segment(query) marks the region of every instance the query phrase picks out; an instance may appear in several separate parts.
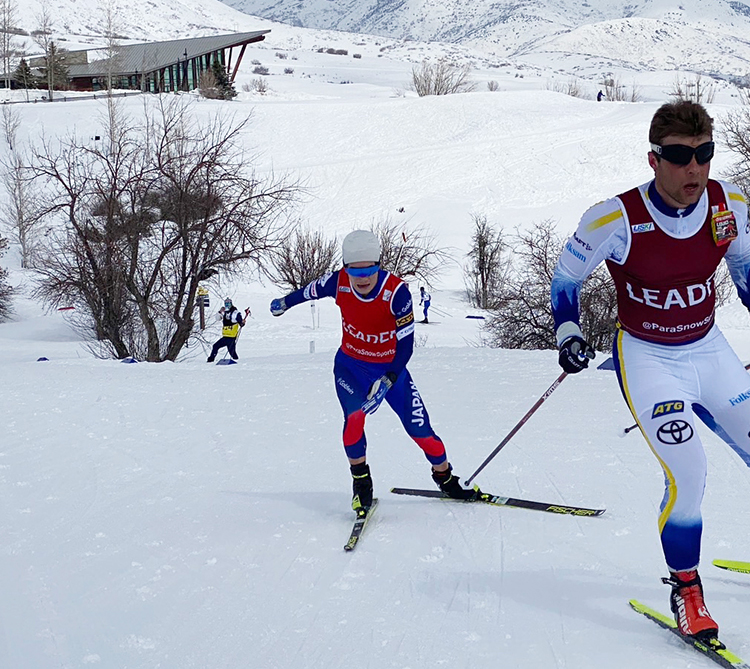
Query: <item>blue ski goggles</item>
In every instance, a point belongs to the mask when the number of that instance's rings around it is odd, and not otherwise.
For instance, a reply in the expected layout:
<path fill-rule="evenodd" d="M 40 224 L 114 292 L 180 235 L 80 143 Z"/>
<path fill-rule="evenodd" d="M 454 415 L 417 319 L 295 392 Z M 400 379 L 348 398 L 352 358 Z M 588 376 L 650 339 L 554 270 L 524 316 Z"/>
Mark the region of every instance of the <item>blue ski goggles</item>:
<path fill-rule="evenodd" d="M 362 278 L 363 277 L 369 277 L 377 273 L 379 269 L 379 263 L 375 263 L 365 267 L 356 267 L 344 266 L 345 271 L 349 276 Z"/>
<path fill-rule="evenodd" d="M 679 144 L 663 145 L 651 144 L 651 149 L 659 158 L 663 158 L 669 162 L 681 166 L 687 166 L 692 160 L 694 155 L 698 165 L 704 165 L 710 161 L 714 155 L 715 144 L 712 140 L 695 147 Z"/>

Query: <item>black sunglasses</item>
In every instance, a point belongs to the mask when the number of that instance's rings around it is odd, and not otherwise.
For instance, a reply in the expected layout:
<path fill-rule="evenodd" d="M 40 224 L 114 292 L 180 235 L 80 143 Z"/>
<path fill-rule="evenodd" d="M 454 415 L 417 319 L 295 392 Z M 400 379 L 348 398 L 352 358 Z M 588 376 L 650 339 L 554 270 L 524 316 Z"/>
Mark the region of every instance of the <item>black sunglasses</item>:
<path fill-rule="evenodd" d="M 698 165 L 704 165 L 710 161 L 714 155 L 715 144 L 712 140 L 695 147 L 680 144 L 660 145 L 651 143 L 651 148 L 658 158 L 663 158 L 669 162 L 677 165 L 684 166 L 688 165 L 692 160 L 694 155 Z"/>

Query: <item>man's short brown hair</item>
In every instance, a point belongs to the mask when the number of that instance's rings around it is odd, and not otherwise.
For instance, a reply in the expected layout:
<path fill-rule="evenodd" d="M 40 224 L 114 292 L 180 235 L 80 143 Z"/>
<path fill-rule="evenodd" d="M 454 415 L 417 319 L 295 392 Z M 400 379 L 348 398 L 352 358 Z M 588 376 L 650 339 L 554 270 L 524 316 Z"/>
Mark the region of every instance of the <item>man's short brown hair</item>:
<path fill-rule="evenodd" d="M 664 104 L 657 110 L 652 119 L 649 132 L 649 142 L 660 145 L 665 137 L 672 135 L 678 135 L 688 137 L 713 136 L 713 120 L 702 105 L 689 101 L 684 100 L 676 102 Z"/>

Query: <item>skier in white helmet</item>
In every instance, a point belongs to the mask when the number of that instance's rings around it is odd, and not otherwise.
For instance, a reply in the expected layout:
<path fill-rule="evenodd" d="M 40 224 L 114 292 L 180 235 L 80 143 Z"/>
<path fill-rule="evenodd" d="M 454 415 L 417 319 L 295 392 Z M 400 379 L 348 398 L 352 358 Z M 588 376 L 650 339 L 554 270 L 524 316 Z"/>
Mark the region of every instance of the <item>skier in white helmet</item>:
<path fill-rule="evenodd" d="M 422 450 L 432 466 L 432 477 L 443 492 L 454 498 L 470 499 L 478 495 L 477 491 L 462 488 L 448 461 L 443 443 L 432 428 L 426 408 L 406 366 L 412 354 L 414 345 L 414 319 L 412 296 L 406 283 L 380 267 L 380 244 L 375 234 L 366 230 L 355 230 L 345 237 L 342 247 L 343 268 L 319 278 L 303 288 L 271 302 L 271 313 L 278 317 L 288 309 L 305 301 L 334 297 L 341 311 L 343 337 L 341 346 L 335 356 L 334 375 L 336 392 L 344 414 L 343 440 L 353 479 L 353 510 L 368 509 L 373 501 L 373 485 L 369 467 L 366 462 L 366 439 L 364 429 L 366 416 L 375 412 L 385 399 L 400 419 L 406 431 Z"/>

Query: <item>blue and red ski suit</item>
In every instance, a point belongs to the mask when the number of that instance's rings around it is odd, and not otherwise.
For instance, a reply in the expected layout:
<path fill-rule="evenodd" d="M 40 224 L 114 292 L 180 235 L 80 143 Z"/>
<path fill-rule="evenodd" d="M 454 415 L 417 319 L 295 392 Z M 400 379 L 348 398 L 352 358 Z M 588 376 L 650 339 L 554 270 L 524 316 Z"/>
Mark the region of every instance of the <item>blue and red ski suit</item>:
<path fill-rule="evenodd" d="M 423 451 L 428 461 L 435 467 L 446 461 L 446 452 L 442 441 L 432 429 L 427 411 L 406 365 L 412 354 L 414 345 L 414 321 L 412 297 L 407 285 L 399 278 L 384 270 L 379 270 L 377 284 L 367 296 L 359 295 L 351 285 L 345 270 L 341 270 L 325 275 L 285 297 L 286 307 L 290 308 L 305 301 L 333 297 L 341 309 L 342 323 L 342 344 L 336 354 L 333 369 L 337 395 L 344 414 L 343 442 L 347 457 L 353 461 L 366 455 L 365 416 L 362 407 L 372 383 L 390 371 L 397 378 L 384 399 L 397 415 L 407 433 Z"/>

